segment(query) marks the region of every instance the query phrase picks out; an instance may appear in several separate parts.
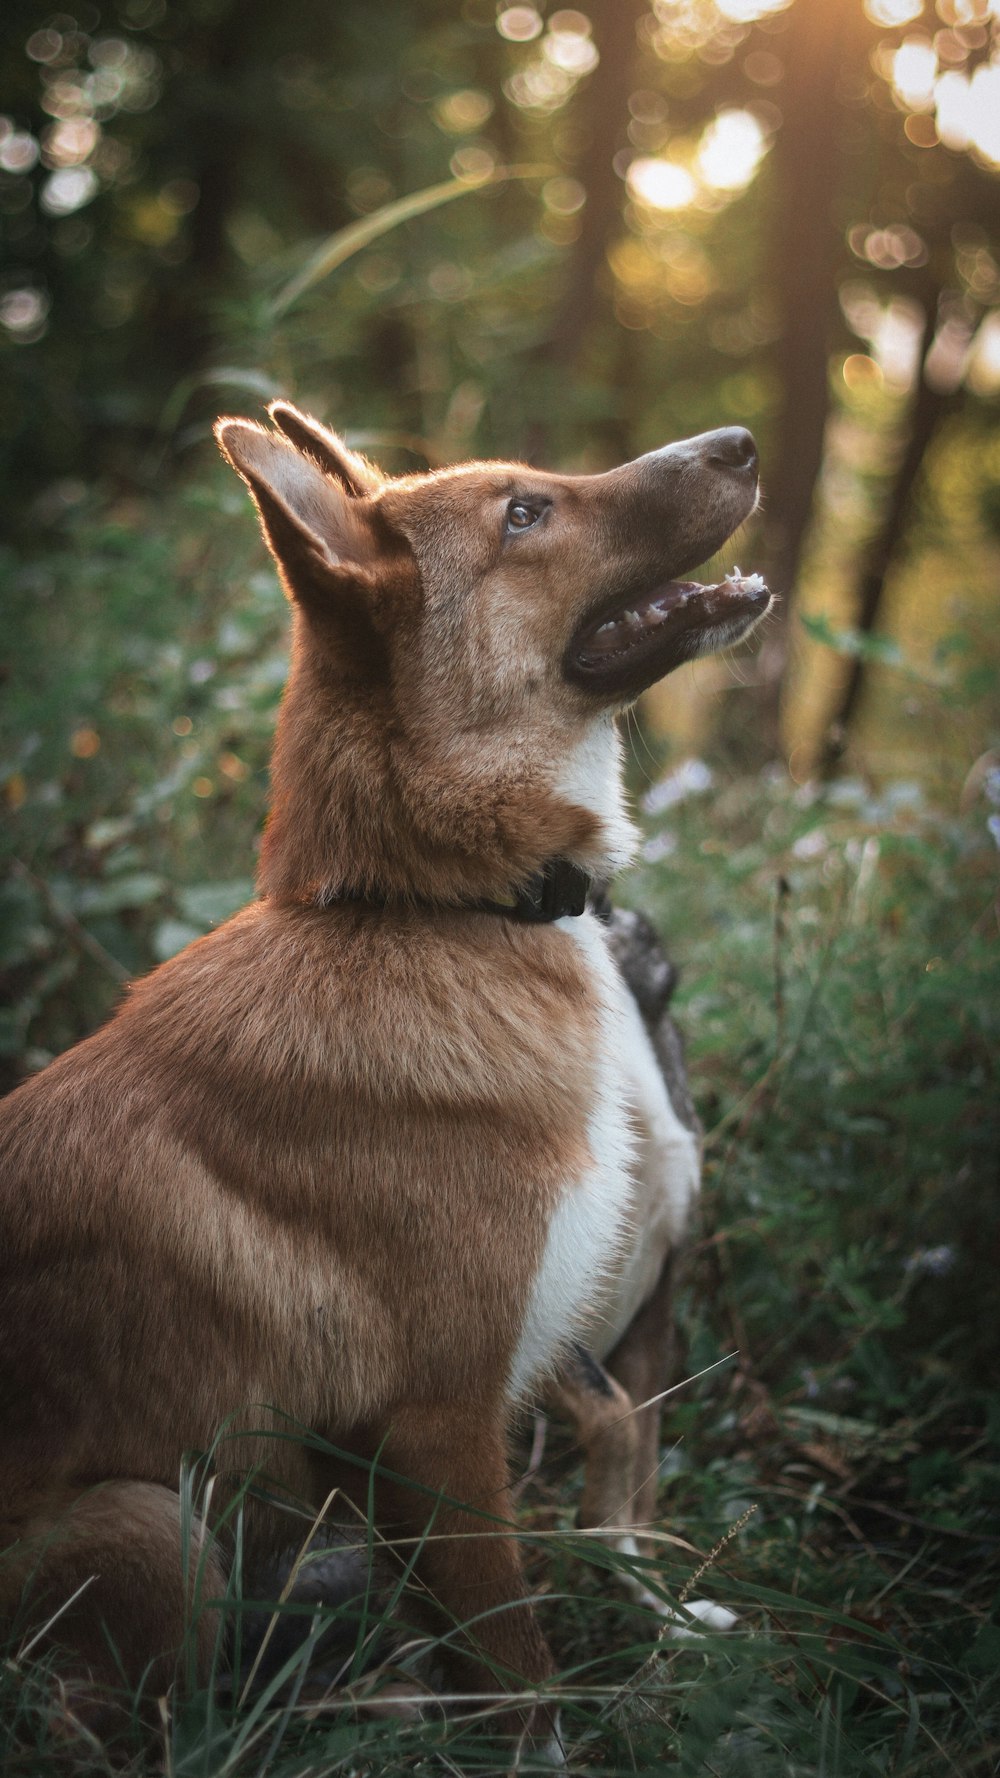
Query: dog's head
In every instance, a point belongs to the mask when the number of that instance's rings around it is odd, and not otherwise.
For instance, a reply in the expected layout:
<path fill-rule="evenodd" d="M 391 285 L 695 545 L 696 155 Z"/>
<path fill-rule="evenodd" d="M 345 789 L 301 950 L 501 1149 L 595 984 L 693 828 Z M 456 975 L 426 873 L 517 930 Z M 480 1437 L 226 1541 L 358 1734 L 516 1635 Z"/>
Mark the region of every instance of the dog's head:
<path fill-rule="evenodd" d="M 529 874 L 547 857 L 563 852 L 591 868 L 621 858 L 629 841 L 616 790 L 613 713 L 683 662 L 748 634 L 770 600 L 757 575 L 704 586 L 682 577 L 723 544 L 757 504 L 757 453 L 749 432 L 731 427 L 666 447 L 606 474 L 576 477 L 546 473 L 517 463 L 475 463 L 419 475 L 387 479 L 324 428 L 284 402 L 269 409 L 276 432 L 241 420 L 222 420 L 216 429 L 221 448 L 253 492 L 269 546 L 299 615 L 294 674 L 275 761 L 280 825 L 281 800 L 297 799 L 293 780 L 311 779 L 312 823 L 330 820 L 331 772 L 345 795 L 344 772 L 334 768 L 331 748 L 354 755 L 342 765 L 365 777 L 380 806 L 362 822 L 369 833 L 385 819 L 408 837 L 408 887 L 441 894 L 440 863 L 456 894 L 485 892 L 499 880 Z M 318 784 L 317 755 L 326 758 L 326 792 Z"/>

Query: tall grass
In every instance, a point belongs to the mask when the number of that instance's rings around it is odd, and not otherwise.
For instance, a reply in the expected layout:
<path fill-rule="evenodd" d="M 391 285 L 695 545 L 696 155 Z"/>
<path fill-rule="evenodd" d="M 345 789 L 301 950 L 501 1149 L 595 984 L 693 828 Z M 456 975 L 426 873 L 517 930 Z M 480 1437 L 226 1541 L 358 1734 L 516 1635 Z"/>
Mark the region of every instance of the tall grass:
<path fill-rule="evenodd" d="M 683 972 L 677 1007 L 706 1136 L 705 1203 L 681 1305 L 686 1383 L 670 1401 L 663 1462 L 662 1533 L 642 1579 L 673 1608 L 696 1586 L 740 1613 L 732 1633 L 662 1641 L 659 1619 L 620 1598 L 613 1573 L 626 1560 L 572 1528 L 580 1465 L 566 1433 L 554 1425 L 518 1504 L 530 1576 L 556 1657 L 569 1769 L 596 1775 L 666 1770 L 731 1778 L 988 1778 L 1000 1755 L 1000 1408 L 995 1400 L 998 1105 L 997 856 L 985 773 L 965 786 L 841 783 L 822 793 L 778 777 L 723 777 L 650 815 L 648 857 L 621 892 L 656 917 Z M 20 570 L 13 588 L 23 653 L 4 751 L 12 870 L 0 894 L 0 956 L 8 994 L 0 1041 L 12 1079 L 84 1032 L 118 994 L 121 978 L 167 954 L 249 892 L 270 722 L 284 664 L 282 606 L 237 499 L 211 489 L 183 497 L 163 542 L 130 509 L 78 519 L 74 550 Z M 149 1730 L 126 1697 L 114 1734 L 88 1730 L 43 1644 L 15 1636 L 0 1664 L 0 1770 L 17 1775 L 147 1772 L 268 1775 L 505 1772 L 511 1760 L 475 1703 L 413 1705 L 410 1691 L 440 1686 L 440 1637 L 419 1626 L 419 1587 L 393 1579 L 331 1616 L 271 1602 L 306 1623 L 306 1641 L 251 1687 L 226 1680 L 236 1627 L 249 1624 L 237 1513 L 216 1685 L 203 1691 L 179 1678 Z M 203 1476 L 186 1481 L 192 1523 Z M 514 1461 L 529 1468 L 529 1426 Z"/>

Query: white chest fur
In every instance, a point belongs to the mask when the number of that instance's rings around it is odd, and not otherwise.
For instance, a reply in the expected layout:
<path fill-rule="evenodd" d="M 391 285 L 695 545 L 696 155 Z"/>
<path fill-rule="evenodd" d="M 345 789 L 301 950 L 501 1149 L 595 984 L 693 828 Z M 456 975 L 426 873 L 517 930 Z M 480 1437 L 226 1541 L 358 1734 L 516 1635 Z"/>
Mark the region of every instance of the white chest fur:
<path fill-rule="evenodd" d="M 678 1120 L 636 1004 L 624 986 L 608 952 L 601 925 L 591 913 L 557 923 L 578 943 L 603 1010 L 600 1051 L 588 1131 L 591 1165 L 581 1180 L 568 1181 L 550 1224 L 542 1263 L 533 1288 L 511 1374 L 510 1392 L 516 1399 L 550 1368 L 561 1346 L 576 1334 L 585 1338 L 599 1357 L 607 1355 L 656 1284 L 667 1249 L 683 1238 L 700 1185 L 700 1158 L 696 1139 Z M 619 742 L 612 717 L 599 718 L 563 766 L 557 788 L 569 800 L 589 808 L 600 820 L 603 866 L 612 873 L 631 858 L 636 836 L 623 804 Z"/>
<path fill-rule="evenodd" d="M 587 1133 L 592 1164 L 580 1179 L 568 1181 L 550 1223 L 541 1266 L 534 1282 L 511 1375 L 510 1392 L 515 1400 L 548 1370 L 561 1346 L 583 1326 L 602 1299 L 604 1282 L 629 1244 L 627 1226 L 632 1193 L 631 1167 L 633 1144 L 624 1050 L 629 1014 L 626 991 L 610 956 L 601 924 L 590 911 L 581 916 L 563 919 L 556 924 L 580 946 L 602 1009 L 598 1066 Z"/>
<path fill-rule="evenodd" d="M 700 1189 L 701 1173 L 700 1146 L 695 1134 L 683 1125 L 673 1108 L 662 1072 L 633 997 L 628 994 L 622 1059 L 626 1075 L 625 1088 L 636 1134 L 629 1219 L 630 1238 L 620 1254 L 596 1315 L 588 1319 L 583 1332 L 589 1349 L 600 1359 L 606 1358 L 655 1287 L 668 1251 L 683 1242 Z"/>

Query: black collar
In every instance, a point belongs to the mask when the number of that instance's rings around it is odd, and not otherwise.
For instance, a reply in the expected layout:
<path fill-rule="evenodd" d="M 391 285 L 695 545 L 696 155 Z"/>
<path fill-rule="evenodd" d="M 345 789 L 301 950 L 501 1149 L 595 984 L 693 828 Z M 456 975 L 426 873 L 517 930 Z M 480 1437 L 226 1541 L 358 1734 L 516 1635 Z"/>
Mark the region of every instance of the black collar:
<path fill-rule="evenodd" d="M 493 911 L 524 923 L 541 923 L 552 922 L 564 916 L 580 916 L 585 910 L 594 881 L 589 874 L 566 859 L 556 858 L 548 862 L 542 871 L 535 874 L 523 888 L 512 895 L 509 902 L 481 901 L 473 905 L 484 911 Z"/>
<path fill-rule="evenodd" d="M 594 881 L 589 874 L 566 859 L 557 858 L 548 862 L 542 870 L 531 877 L 526 885 L 505 900 L 484 899 L 453 904 L 433 901 L 426 897 L 403 895 L 396 897 L 377 889 L 366 891 L 347 889 L 327 891 L 321 897 L 320 905 L 328 906 L 338 902 L 362 903 L 382 908 L 394 903 L 400 906 L 434 907 L 444 911 L 478 911 L 494 913 L 520 923 L 551 923 L 564 916 L 580 916 L 585 910 Z"/>

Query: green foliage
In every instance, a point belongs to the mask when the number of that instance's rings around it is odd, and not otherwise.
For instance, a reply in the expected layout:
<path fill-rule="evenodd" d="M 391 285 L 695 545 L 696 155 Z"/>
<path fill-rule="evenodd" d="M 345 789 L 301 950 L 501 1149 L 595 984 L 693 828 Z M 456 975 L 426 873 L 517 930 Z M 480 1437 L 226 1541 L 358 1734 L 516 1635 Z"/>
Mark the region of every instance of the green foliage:
<path fill-rule="evenodd" d="M 686 1583 L 740 1612 L 738 1629 L 691 1644 L 657 1642 L 655 1621 L 610 1596 L 609 1572 L 626 1561 L 571 1530 L 579 1472 L 557 1430 L 521 1505 L 532 1576 L 557 1658 L 571 1769 L 611 1775 L 664 1769 L 737 1778 L 988 1777 L 1000 1740 L 996 1678 L 1000 1421 L 991 1391 L 996 1339 L 992 1279 L 982 1260 L 1000 1239 L 995 1183 L 1000 976 L 995 937 L 997 855 L 982 802 L 962 816 L 929 802 L 919 786 L 841 782 L 822 794 L 774 775 L 714 784 L 655 818 L 649 861 L 622 888 L 657 917 L 683 970 L 678 1008 L 708 1145 L 703 1227 L 689 1269 L 683 1314 L 688 1382 L 671 1402 L 662 1503 L 665 1533 L 642 1578 L 675 1607 Z M 143 966 L 227 913 L 248 885 L 268 729 L 285 645 L 280 595 L 268 575 L 249 585 L 237 565 L 259 560 L 251 520 L 214 488 L 171 509 L 170 548 L 197 533 L 176 614 L 161 597 L 166 543 L 152 541 L 139 513 L 80 521 L 102 569 L 75 573 L 53 557 L 40 613 L 59 612 L 61 644 L 73 658 L 72 696 L 63 697 L 52 628 L 11 732 L 39 739 L 15 759 L 25 798 L 11 827 L 25 869 L 5 889 L 2 961 L 20 996 L 7 1037 L 19 1065 L 91 1024 L 116 988 L 81 935 L 126 967 Z M 66 1733 L 37 1653 L 16 1648 L 0 1678 L 11 1772 L 148 1770 L 165 1755 L 174 1774 L 334 1771 L 502 1772 L 504 1755 L 460 1713 L 403 1721 L 375 1716 L 359 1681 L 324 1704 L 312 1695 L 304 1664 L 252 1705 L 177 1692 L 154 1752 L 133 1726 L 116 1754 Z M 100 751 L 80 761 L 68 749 L 73 735 L 91 726 L 101 735 Z M 217 759 L 233 750 L 254 769 L 231 789 Z M 218 673 L 191 672 L 218 647 Z M 211 778 L 212 796 L 193 794 L 198 776 Z"/>
<path fill-rule="evenodd" d="M 792 794 L 784 779 L 757 785 L 751 800 L 742 781 L 719 792 L 711 809 L 688 801 L 674 816 L 671 862 L 629 880 L 628 894 L 658 912 L 685 965 L 684 1010 L 695 1077 L 709 1097 L 710 1205 L 729 1256 L 740 1250 L 758 1305 L 741 1313 L 752 1353 L 781 1353 L 807 1330 L 813 1360 L 825 1352 L 854 1400 L 884 1386 L 892 1352 L 903 1349 L 894 1329 L 920 1325 L 923 1348 L 931 1321 L 953 1326 L 986 1283 L 976 1264 L 994 1222 L 990 1169 L 998 1135 L 992 1089 L 1000 999 L 994 928 L 997 854 L 982 812 L 967 822 L 932 809 L 914 784 L 877 796 L 848 780 L 821 797 L 811 788 Z M 984 1299 L 971 1345 L 968 1334 L 947 1361 L 978 1377 L 992 1333 Z M 791 1262 L 799 1234 L 814 1252 L 804 1272 Z M 814 1268 L 825 1248 L 824 1289 L 818 1294 Z M 927 1256 L 942 1251 L 939 1277 Z"/>
<path fill-rule="evenodd" d="M 253 834 L 263 812 L 271 722 L 287 666 L 287 616 L 277 579 L 265 565 L 249 504 L 219 467 L 206 486 L 180 494 L 152 525 L 148 504 L 124 501 L 109 512 L 89 507 L 70 521 L 62 546 L 8 570 L 10 684 L 0 734 L 0 773 L 8 806 L 1 855 L 7 867 L 0 891 L 0 961 L 5 987 L 0 1049 L 9 1076 L 38 1065 L 82 1035 L 109 1009 L 125 977 L 144 971 L 235 910 L 252 895 Z"/>
<path fill-rule="evenodd" d="M 903 658 L 899 644 L 890 638 L 865 634 L 853 629 L 835 631 L 826 616 L 802 614 L 800 620 L 808 635 L 814 640 L 844 655 L 884 665 L 899 666 Z"/>
<path fill-rule="evenodd" d="M 1000 964 L 996 942 L 997 853 L 981 806 L 966 820 L 932 807 L 914 784 L 876 795 L 849 780 L 822 796 L 779 779 L 726 784 L 709 802 L 689 800 L 672 813 L 670 860 L 629 880 L 628 897 L 659 916 L 683 969 L 679 1011 L 709 1135 L 704 1230 L 688 1317 L 690 1371 L 737 1351 L 727 1389 L 707 1379 L 674 1417 L 680 1436 L 697 1439 L 698 1456 L 684 1464 L 681 1507 L 702 1515 L 714 1485 L 730 1519 L 748 1499 L 761 1509 L 741 1573 L 768 1588 L 793 1575 L 798 1600 L 845 1614 L 841 1632 L 821 1632 L 823 1658 L 848 1656 L 841 1679 L 823 1678 L 813 1731 L 831 1764 L 780 1764 L 775 1752 L 733 1770 L 983 1771 L 996 1753 L 1000 1699 L 985 1703 L 979 1639 L 996 1621 L 1000 1447 L 992 1389 L 997 1339 L 991 1270 L 983 1260 L 1000 1242 L 995 1166 L 1000 1139 L 995 1063 L 1000 1035 Z M 877 1694 L 899 1707 L 895 1740 Z M 868 1645 L 870 1631 L 884 1631 L 894 1652 Z M 776 1605 L 782 1643 L 796 1624 Z M 816 1650 L 793 1635 L 803 1660 Z"/>

